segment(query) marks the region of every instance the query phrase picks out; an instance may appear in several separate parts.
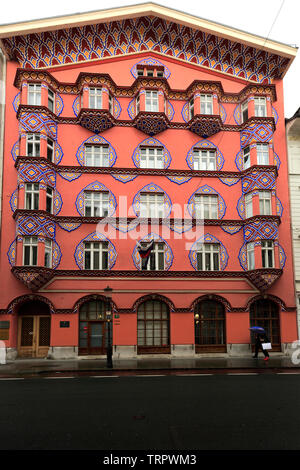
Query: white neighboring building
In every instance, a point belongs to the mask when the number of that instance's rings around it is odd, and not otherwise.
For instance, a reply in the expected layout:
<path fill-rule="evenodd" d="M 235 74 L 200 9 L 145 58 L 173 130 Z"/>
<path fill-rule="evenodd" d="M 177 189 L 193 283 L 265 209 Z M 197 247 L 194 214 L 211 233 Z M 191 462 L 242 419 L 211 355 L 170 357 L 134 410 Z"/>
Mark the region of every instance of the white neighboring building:
<path fill-rule="evenodd" d="M 296 302 L 298 314 L 297 316 L 298 322 L 298 335 L 300 332 L 300 107 L 292 118 L 286 120 L 286 132 L 288 152 L 289 178 L 290 201 L 291 205 L 291 216 L 292 232 L 294 256 L 294 264 L 296 292 L 297 297 Z"/>

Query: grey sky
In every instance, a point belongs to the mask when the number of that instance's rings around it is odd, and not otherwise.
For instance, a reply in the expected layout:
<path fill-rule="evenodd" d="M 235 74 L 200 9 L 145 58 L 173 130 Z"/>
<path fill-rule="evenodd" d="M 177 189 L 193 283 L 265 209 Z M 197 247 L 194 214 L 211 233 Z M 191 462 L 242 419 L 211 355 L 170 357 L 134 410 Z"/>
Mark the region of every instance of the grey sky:
<path fill-rule="evenodd" d="M 156 3 L 204 18 L 266 37 L 291 45 L 300 46 L 300 33 L 299 22 L 300 4 L 299 0 L 252 0 L 248 2 L 240 0 L 197 0 L 187 0 L 183 1 L 175 0 L 160 0 Z M 0 24 L 10 23 L 48 17 L 117 7 L 142 3 L 147 1 L 129 0 L 108 0 L 104 1 L 98 0 L 74 0 L 70 1 L 52 0 L 48 2 L 42 2 L 38 0 L 15 0 L 11 2 L 2 2 L 0 13 Z M 285 104 L 285 117 L 291 117 L 300 105 L 300 89 L 299 85 L 300 73 L 300 58 L 298 53 L 284 80 Z"/>

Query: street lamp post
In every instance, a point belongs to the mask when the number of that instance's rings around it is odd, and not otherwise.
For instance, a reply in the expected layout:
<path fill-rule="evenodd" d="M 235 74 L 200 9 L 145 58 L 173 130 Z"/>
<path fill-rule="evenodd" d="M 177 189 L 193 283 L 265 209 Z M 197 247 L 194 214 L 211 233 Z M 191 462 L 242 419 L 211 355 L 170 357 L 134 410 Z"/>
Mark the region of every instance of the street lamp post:
<path fill-rule="evenodd" d="M 104 291 L 106 295 L 106 313 L 107 333 L 108 337 L 107 342 L 107 368 L 113 368 L 112 357 L 112 351 L 111 330 L 111 323 L 112 319 L 111 304 L 111 299 L 112 291 L 113 289 L 108 286 L 104 289 Z"/>

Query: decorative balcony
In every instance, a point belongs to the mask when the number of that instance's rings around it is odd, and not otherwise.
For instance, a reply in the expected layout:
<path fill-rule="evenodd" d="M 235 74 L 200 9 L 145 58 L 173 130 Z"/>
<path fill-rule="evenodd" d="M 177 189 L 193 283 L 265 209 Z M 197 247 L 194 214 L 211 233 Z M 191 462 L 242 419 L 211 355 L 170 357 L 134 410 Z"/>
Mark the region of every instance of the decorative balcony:
<path fill-rule="evenodd" d="M 78 116 L 78 120 L 79 124 L 92 132 L 96 134 L 102 133 L 104 131 L 109 129 L 115 125 L 115 120 L 111 114 L 108 110 L 94 109 L 82 108 Z"/>
<path fill-rule="evenodd" d="M 253 284 L 262 292 L 267 290 L 279 279 L 282 274 L 282 269 L 270 268 L 266 269 L 258 269 L 250 271 L 247 271 L 247 277 L 251 282 Z"/>
<path fill-rule="evenodd" d="M 42 267 L 38 267 L 24 266 L 20 267 L 14 266 L 12 270 L 13 275 L 20 281 L 29 289 L 33 291 L 37 290 L 47 283 L 54 275 L 54 270 Z"/>
<path fill-rule="evenodd" d="M 188 126 L 189 130 L 198 135 L 204 138 L 207 138 L 219 132 L 222 128 L 222 121 L 220 116 L 216 115 L 203 115 L 197 114 L 189 121 Z"/>
<path fill-rule="evenodd" d="M 150 112 L 140 111 L 136 117 L 133 122 L 134 127 L 135 127 L 142 132 L 151 136 L 155 135 L 164 131 L 169 127 L 169 121 L 165 114 L 160 112 Z"/>

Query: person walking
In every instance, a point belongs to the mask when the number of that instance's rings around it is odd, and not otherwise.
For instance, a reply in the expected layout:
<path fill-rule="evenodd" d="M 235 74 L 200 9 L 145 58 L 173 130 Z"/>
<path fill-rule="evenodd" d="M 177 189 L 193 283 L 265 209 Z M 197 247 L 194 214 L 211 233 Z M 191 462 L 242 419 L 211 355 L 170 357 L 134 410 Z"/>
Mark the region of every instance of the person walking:
<path fill-rule="evenodd" d="M 262 344 L 263 343 L 268 343 L 270 342 L 265 332 L 257 332 L 255 336 L 255 353 L 253 357 L 254 358 L 258 358 L 258 353 L 260 348 L 261 349 L 265 357 L 264 358 L 265 362 L 269 360 L 269 354 L 267 350 L 263 349 Z"/>

